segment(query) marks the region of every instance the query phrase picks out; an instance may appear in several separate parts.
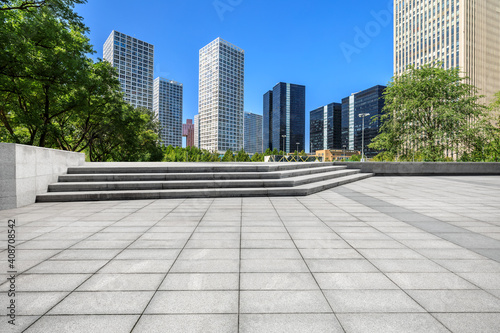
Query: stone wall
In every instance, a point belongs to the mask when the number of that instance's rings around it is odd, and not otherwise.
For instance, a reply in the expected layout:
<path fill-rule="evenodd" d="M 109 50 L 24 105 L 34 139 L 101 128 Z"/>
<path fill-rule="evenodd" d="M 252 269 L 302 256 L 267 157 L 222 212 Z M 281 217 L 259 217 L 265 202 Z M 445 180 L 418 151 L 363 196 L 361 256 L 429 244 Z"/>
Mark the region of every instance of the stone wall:
<path fill-rule="evenodd" d="M 83 165 L 85 161 L 85 154 L 17 144 L 5 143 L 0 143 L 0 210 L 20 207 L 34 203 L 36 199 L 36 195 L 47 192 L 48 185 L 57 181 L 58 176 L 66 173 L 68 166 L 76 166 Z"/>
<path fill-rule="evenodd" d="M 500 175 L 500 163 L 486 163 L 476 162 L 472 163 L 458 162 L 334 162 L 333 165 L 347 165 L 347 169 L 360 169 L 362 173 L 373 173 L 377 176 L 446 176 L 471 175 Z"/>

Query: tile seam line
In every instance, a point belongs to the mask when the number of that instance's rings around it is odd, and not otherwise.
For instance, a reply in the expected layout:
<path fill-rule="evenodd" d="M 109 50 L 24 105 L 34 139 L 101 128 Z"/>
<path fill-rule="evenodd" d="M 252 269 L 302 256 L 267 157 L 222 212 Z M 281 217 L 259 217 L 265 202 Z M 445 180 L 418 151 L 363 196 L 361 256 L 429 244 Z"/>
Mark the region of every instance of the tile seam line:
<path fill-rule="evenodd" d="M 200 218 L 196 226 L 191 233 L 190 237 L 185 241 L 183 248 L 179 252 L 176 257 L 173 261 L 170 267 L 161 281 L 143 310 L 140 314 L 132 328 L 131 327 L 130 333 L 134 331 L 142 317 L 143 317 L 146 311 L 149 306 L 170 272 L 172 268 L 175 264 L 188 243 L 191 239 L 196 230 L 199 226 L 210 209 L 215 201 L 215 198 L 213 198 L 210 203 L 210 204 L 206 209 L 204 213 Z M 189 199 L 186 198 L 175 208 L 179 207 Z M 164 216 L 168 216 L 169 213 Z M 160 222 L 158 221 L 155 225 Z"/>
<path fill-rule="evenodd" d="M 462 232 L 434 232 L 423 229 L 422 227 L 415 223 L 410 221 L 400 221 L 412 226 L 412 227 L 416 228 L 440 238 L 441 239 L 449 242 L 471 251 L 477 254 L 500 263 L 499 259 L 492 258 L 485 255 L 481 253 L 474 251 L 473 248 L 469 248 L 455 241 L 444 238 L 441 235 L 445 233 L 460 234 L 476 235 L 486 237 L 491 240 L 500 243 L 500 241 L 482 234 L 476 233 L 471 231 L 455 225 L 451 225 L 448 223 L 418 212 L 402 207 L 401 208 L 405 209 L 408 213 L 420 215 L 433 220 L 446 225 L 451 227 L 459 229 L 464 231 Z M 351 189 L 343 188 L 341 192 L 334 192 L 348 198 L 360 204 L 364 204 L 362 202 L 356 199 L 360 197 L 370 198 L 370 200 L 376 200 L 382 203 L 395 207 L 400 207 L 390 203 L 384 200 L 379 199 L 369 195 L 364 194 L 358 191 Z M 350 196 L 346 196 L 342 191 L 345 190 L 356 193 L 355 197 L 357 198 L 353 198 Z M 391 212 L 385 212 L 380 210 L 376 208 L 369 207 L 381 213 L 393 217 Z M 399 220 L 396 214 L 395 218 Z"/>
<path fill-rule="evenodd" d="M 121 251 L 116 254 L 113 258 L 109 259 L 103 259 L 108 261 L 104 265 L 97 269 L 97 271 L 93 273 L 86 279 L 59 301 L 43 314 L 40 316 L 21 332 L 25 332 L 49 312 L 62 302 L 74 292 L 81 286 L 95 275 L 104 267 L 126 249 L 136 241 L 142 236 L 142 234 L 133 241 L 126 247 Z M 108 226 L 102 228 L 101 230 L 97 231 L 90 236 L 74 244 L 75 245 L 82 241 L 83 241 L 92 236 L 96 234 L 102 230 L 119 222 L 124 219 L 128 216 L 141 210 L 153 204 L 157 200 L 153 200 L 148 204 L 141 207 L 137 207 L 137 209 L 126 216 L 123 217 L 117 221 Z M 164 217 L 168 216 L 170 213 L 172 211 L 183 203 L 185 200 L 180 203 L 173 209 L 164 215 Z M 118 203 L 114 206 L 120 205 L 122 203 Z M 154 224 L 155 226 L 161 219 Z M 64 251 L 65 250 L 61 250 L 58 254 Z M 44 262 L 50 259 L 51 258 L 47 258 Z M 150 228 L 146 229 L 149 230 Z"/>
<path fill-rule="evenodd" d="M 402 292 L 420 307 L 424 311 L 420 312 L 415 311 L 415 313 L 427 313 L 432 317 L 446 329 L 451 333 L 451 330 L 443 323 L 439 319 L 434 316 L 421 304 L 409 294 L 406 290 L 402 288 L 392 279 L 384 272 L 375 265 L 367 258 L 348 242 L 340 235 L 336 232 L 326 223 L 318 216 L 307 207 L 299 198 L 295 198 L 300 204 L 310 212 L 316 216 L 320 221 L 341 239 L 345 242 L 350 245 L 353 250 L 354 250 L 363 258 L 376 268 L 378 272 L 382 274 L 398 288 Z M 318 195 L 322 199 L 330 204 L 334 204 L 322 196 Z M 408 247 L 393 238 L 393 239 L 407 248 Z M 398 290 L 397 288 L 392 290 Z M 343 195 L 339 193 L 338 194 Z"/>
<path fill-rule="evenodd" d="M 343 332 L 348 333 L 347 332 L 337 315 L 332 306 L 318 282 L 316 278 L 312 272 L 307 262 L 304 258 L 301 252 L 297 246 L 282 218 L 279 212 L 273 202 L 272 198 L 268 198 L 268 199 L 273 207 L 277 216 L 281 222 L 291 240 L 295 246 L 295 248 L 299 253 L 310 274 L 314 280 L 325 301 L 326 301 L 331 311 L 338 323 Z M 300 202 L 295 196 L 291 198 Z M 324 313 L 330 313 L 329 311 Z M 303 205 L 306 209 L 308 208 Z"/>

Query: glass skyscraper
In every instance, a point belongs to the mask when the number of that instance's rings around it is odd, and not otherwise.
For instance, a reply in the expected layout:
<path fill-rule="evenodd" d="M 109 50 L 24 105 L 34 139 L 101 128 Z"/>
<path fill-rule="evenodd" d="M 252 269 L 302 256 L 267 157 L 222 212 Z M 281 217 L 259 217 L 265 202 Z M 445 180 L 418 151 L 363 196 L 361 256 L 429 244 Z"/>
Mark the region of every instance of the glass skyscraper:
<path fill-rule="evenodd" d="M 113 30 L 105 42 L 103 50 L 103 59 L 109 62 L 117 70 L 118 76 L 124 96 L 125 101 L 136 107 L 144 107 L 153 110 L 153 84 L 154 46 L 150 44 L 135 38 Z"/>
<path fill-rule="evenodd" d="M 341 149 L 341 115 L 342 105 L 339 103 L 331 103 L 322 107 L 321 107 L 310 112 L 310 150 L 312 154 L 318 150 Z"/>
<path fill-rule="evenodd" d="M 262 133 L 263 125 L 262 127 L 263 116 L 261 115 L 248 112 L 244 112 L 244 148 L 245 152 L 250 153 L 262 153 L 262 141 L 263 137 Z"/>
<path fill-rule="evenodd" d="M 374 157 L 378 152 L 366 147 L 371 143 L 373 138 L 377 136 L 380 126 L 380 119 L 371 120 L 373 116 L 380 115 L 385 104 L 383 96 L 386 87 L 378 85 L 363 91 L 352 94 L 348 97 L 342 99 L 341 142 L 341 147 L 345 146 L 347 150 L 353 150 L 362 151 L 362 126 L 363 120 L 359 115 L 365 113 L 370 114 L 364 118 L 364 139 L 365 155 L 368 157 Z"/>
<path fill-rule="evenodd" d="M 263 151 L 267 150 L 268 148 L 272 150 L 274 149 L 272 145 L 272 127 L 273 123 L 272 120 L 273 98 L 273 91 L 271 90 L 264 94 L 263 99 Z"/>
<path fill-rule="evenodd" d="M 162 143 L 166 146 L 171 145 L 175 147 L 182 147 L 182 129 L 183 107 L 183 85 L 177 82 L 159 77 L 154 80 L 154 97 L 153 110 L 159 119 L 161 128 L 160 131 L 160 136 Z"/>
<path fill-rule="evenodd" d="M 264 145 L 263 149 L 271 148 L 286 152 L 292 152 L 298 149 L 300 151 L 305 149 L 305 86 L 280 82 L 273 88 L 272 92 L 267 92 L 264 96 L 264 127 L 263 134 L 265 143 L 267 135 L 266 131 L 269 127 L 269 137 L 270 141 L 268 146 Z M 272 107 L 265 102 L 270 100 L 272 94 Z"/>
<path fill-rule="evenodd" d="M 218 37 L 199 51 L 199 134 L 200 148 L 211 151 L 224 152 L 228 150 L 237 151 L 243 148 L 243 121 L 244 99 L 244 50 Z"/>

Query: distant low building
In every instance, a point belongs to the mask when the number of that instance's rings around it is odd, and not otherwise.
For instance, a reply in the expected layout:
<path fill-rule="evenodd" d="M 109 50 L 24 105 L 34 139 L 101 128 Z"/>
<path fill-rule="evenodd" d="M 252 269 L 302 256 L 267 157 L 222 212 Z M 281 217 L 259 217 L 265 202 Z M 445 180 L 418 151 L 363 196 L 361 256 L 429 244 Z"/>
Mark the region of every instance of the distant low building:
<path fill-rule="evenodd" d="M 195 145 L 194 134 L 194 125 L 192 119 L 187 119 L 185 124 L 182 125 L 182 136 L 187 138 L 186 139 L 186 147 L 192 147 Z"/>
<path fill-rule="evenodd" d="M 354 155 L 360 155 L 361 153 L 360 151 L 346 150 L 337 149 L 335 150 L 318 150 L 315 152 L 315 156 L 321 159 L 322 161 L 326 162 L 339 161 L 337 160 L 347 159 L 353 156 Z"/>

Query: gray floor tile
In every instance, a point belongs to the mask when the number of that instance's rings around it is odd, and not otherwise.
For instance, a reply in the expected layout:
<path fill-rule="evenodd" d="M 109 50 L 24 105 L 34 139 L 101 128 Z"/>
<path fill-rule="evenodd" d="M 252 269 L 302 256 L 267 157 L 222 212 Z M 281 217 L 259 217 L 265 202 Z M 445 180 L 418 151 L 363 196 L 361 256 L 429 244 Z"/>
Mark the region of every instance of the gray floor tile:
<path fill-rule="evenodd" d="M 245 260 L 246 259 L 302 259 L 301 254 L 297 249 L 245 249 L 241 248 L 241 259 Z"/>
<path fill-rule="evenodd" d="M 456 333 L 474 333 L 478 332 L 485 333 L 496 333 L 500 332 L 500 313 L 437 313 L 433 315 L 453 332 Z"/>
<path fill-rule="evenodd" d="M 418 333 L 422 332 L 433 333 L 442 333 L 449 332 L 445 327 L 429 314 L 411 313 L 383 313 L 379 314 L 337 314 L 340 322 L 347 333 L 363 333 L 367 332 L 378 333 Z"/>
<path fill-rule="evenodd" d="M 400 289 L 382 273 L 313 273 L 321 289 L 354 289 L 358 290 L 367 289 Z"/>
<path fill-rule="evenodd" d="M 112 273 L 167 273 L 173 264 L 174 260 L 148 260 L 144 259 L 132 260 L 133 259 L 125 260 L 121 260 L 113 259 L 98 271 L 99 274 L 103 273 L 107 274 Z"/>
<path fill-rule="evenodd" d="M 158 290 L 238 290 L 239 284 L 239 275 L 236 273 L 207 273 L 203 274 L 197 273 L 169 273 Z"/>
<path fill-rule="evenodd" d="M 485 273 L 489 272 L 494 273 L 500 273 L 500 263 L 492 260 L 453 260 L 436 260 L 436 262 L 451 271 L 456 272 L 471 273 L 478 272 Z"/>
<path fill-rule="evenodd" d="M 243 290 L 318 290 L 319 288 L 311 273 L 242 273 L 240 277 L 240 289 Z"/>
<path fill-rule="evenodd" d="M 18 304 L 22 304 L 22 306 L 19 306 L 16 312 L 16 315 L 23 316 L 42 315 L 59 302 L 70 292 L 16 292 L 16 296 L 15 300 Z"/>
<path fill-rule="evenodd" d="M 238 313 L 238 291 L 201 291 L 158 291 L 154 297 L 146 310 L 146 314 L 191 314 L 214 313 L 226 313 L 224 314 Z"/>
<path fill-rule="evenodd" d="M 331 310 L 323 294 L 319 291 L 240 291 L 240 313 L 331 313 Z"/>
<path fill-rule="evenodd" d="M 164 274 L 97 274 L 93 276 L 77 289 L 77 291 L 139 291 L 156 290 L 165 276 Z"/>
<path fill-rule="evenodd" d="M 312 332 L 317 333 L 339 333 L 344 332 L 334 314 L 242 314 L 240 317 L 240 321 L 239 332 L 246 333 L 260 332 L 273 333 L 283 332 L 292 333 Z"/>
<path fill-rule="evenodd" d="M 424 259 L 425 260 L 412 259 L 408 260 L 378 259 L 374 259 L 369 261 L 383 272 L 406 273 L 428 272 L 429 273 L 448 272 L 448 270 L 444 268 L 432 261 Z"/>
<path fill-rule="evenodd" d="M 246 260 L 241 260 L 241 273 L 257 273 L 290 272 L 297 272 L 308 273 L 309 270 L 303 260 L 283 259 L 284 260 L 279 259 L 275 260 L 271 259 L 250 259 Z"/>
<path fill-rule="evenodd" d="M 24 274 L 16 277 L 16 287 L 17 291 L 22 292 L 49 291 L 72 291 L 90 276 L 90 274 Z M 0 291 L 7 291 L 9 288 L 9 282 L 0 286 Z"/>
<path fill-rule="evenodd" d="M 240 255 L 240 249 L 185 249 L 180 253 L 179 258 L 181 260 L 200 260 L 221 259 L 239 259 Z"/>
<path fill-rule="evenodd" d="M 131 259 L 146 260 L 150 259 L 159 260 L 171 260 L 177 258 L 178 254 L 180 253 L 180 249 L 124 249 L 121 253 L 117 255 L 114 259 L 119 260 L 126 260 Z"/>
<path fill-rule="evenodd" d="M 387 273 L 387 276 L 402 289 L 478 289 L 476 286 L 468 282 L 464 279 L 452 273 Z"/>
<path fill-rule="evenodd" d="M 230 273 L 239 271 L 239 260 L 177 260 L 173 265 L 170 272 L 175 273 Z"/>
<path fill-rule="evenodd" d="M 301 249 L 300 252 L 304 259 L 364 259 L 356 250 L 352 249 Z"/>
<path fill-rule="evenodd" d="M 44 316 L 25 332 L 40 332 L 63 333 L 69 332 L 76 333 L 98 332 L 121 333 L 130 332 L 139 317 L 138 315 L 101 315 L 97 316 L 93 315 L 66 315 L 62 316 Z"/>
<path fill-rule="evenodd" d="M 397 290 L 324 290 L 325 294 L 335 313 L 351 313 L 361 312 L 365 313 L 400 312 L 422 312 L 426 311 L 407 295 L 403 291 Z"/>
<path fill-rule="evenodd" d="M 71 274 L 69 273 L 78 274 L 82 274 L 95 273 L 103 266 L 109 261 L 107 260 L 70 260 L 66 261 L 62 260 L 49 260 L 43 262 L 27 271 L 27 273 L 32 274 Z"/>
<path fill-rule="evenodd" d="M 347 273 L 364 272 L 378 272 L 377 268 L 371 264 L 368 260 L 361 259 L 357 260 L 345 259 L 307 259 L 306 261 L 311 271 L 315 273 L 338 273 L 343 272 Z"/>
<path fill-rule="evenodd" d="M 143 315 L 132 333 L 137 333 L 162 333 L 166 332 L 171 333 L 203 333 L 207 332 L 220 333 L 230 333 L 237 332 L 238 328 L 238 318 L 237 314 L 196 314 L 192 315 L 188 314 L 178 314 L 174 315 Z"/>
<path fill-rule="evenodd" d="M 408 290 L 409 295 L 425 308 L 428 312 L 500 312 L 500 299 L 497 298 L 481 290 Z"/>
<path fill-rule="evenodd" d="M 97 292 L 74 292 L 67 297 L 49 312 L 49 315 L 108 315 L 131 314 L 141 314 L 153 295 L 153 291 L 132 292 L 128 291 L 112 292 Z"/>

